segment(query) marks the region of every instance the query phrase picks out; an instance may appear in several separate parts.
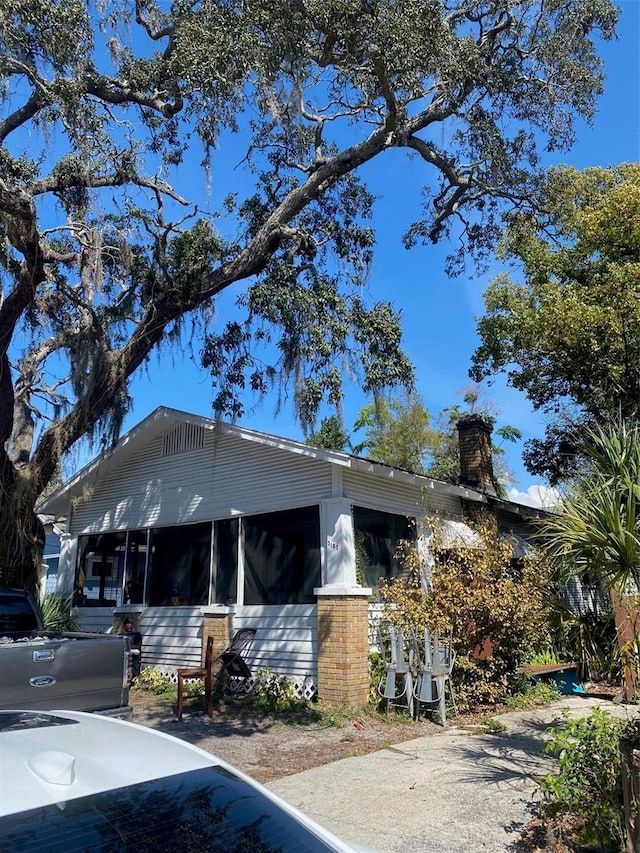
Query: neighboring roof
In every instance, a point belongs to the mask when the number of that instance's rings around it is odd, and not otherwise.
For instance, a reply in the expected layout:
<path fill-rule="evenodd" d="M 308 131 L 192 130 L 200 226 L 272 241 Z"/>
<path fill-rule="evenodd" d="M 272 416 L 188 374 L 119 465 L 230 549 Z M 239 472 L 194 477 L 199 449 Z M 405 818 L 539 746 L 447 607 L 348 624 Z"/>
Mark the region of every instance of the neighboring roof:
<path fill-rule="evenodd" d="M 112 449 L 104 451 L 48 496 L 38 508 L 39 513 L 61 513 L 66 512 L 69 500 L 82 494 L 86 484 L 94 480 L 102 466 L 119 466 L 131 458 L 157 436 L 163 434 L 171 423 L 183 422 L 266 446 L 385 478 L 436 490 L 442 494 L 454 495 L 463 500 L 501 505 L 503 511 L 530 518 L 538 515 L 539 511 L 531 507 L 506 501 L 500 501 L 472 488 L 453 485 L 346 453 L 313 446 L 297 440 L 289 439 L 223 422 L 218 419 L 201 416 L 161 406 L 125 434 Z"/>

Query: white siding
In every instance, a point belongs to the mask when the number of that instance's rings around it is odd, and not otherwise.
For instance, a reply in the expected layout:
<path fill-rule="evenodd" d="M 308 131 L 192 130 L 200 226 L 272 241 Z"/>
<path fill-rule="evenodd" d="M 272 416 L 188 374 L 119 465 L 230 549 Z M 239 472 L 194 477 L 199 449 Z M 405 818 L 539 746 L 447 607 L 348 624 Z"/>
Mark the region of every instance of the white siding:
<path fill-rule="evenodd" d="M 135 459 L 135 463 L 111 469 L 108 462 L 102 465 L 100 480 L 87 490 L 85 498 L 77 503 L 73 511 L 70 530 L 75 535 L 84 532 L 180 524 L 240 514 L 263 512 L 316 503 L 331 496 L 331 463 L 232 436 L 207 432 L 205 446 L 163 456 L 163 435 L 151 441 Z"/>
<path fill-rule="evenodd" d="M 113 608 L 78 608 L 73 610 L 73 614 L 80 631 L 105 633 L 114 626 Z"/>
<path fill-rule="evenodd" d="M 234 614 L 233 625 L 234 632 L 242 628 L 256 628 L 255 638 L 246 655 L 246 660 L 254 675 L 262 668 L 267 667 L 275 673 L 285 675 L 299 685 L 303 685 L 307 688 L 317 685 L 317 605 L 303 605 L 263 606 L 239 606 Z"/>
<path fill-rule="evenodd" d="M 142 635 L 143 642 L 142 653 L 142 666 L 157 666 L 160 670 L 189 666 L 201 667 L 202 652 L 203 619 L 200 606 L 196 607 L 148 607 L 143 610 L 139 619 L 138 628 Z"/>
<path fill-rule="evenodd" d="M 272 672 L 289 677 L 310 698 L 317 684 L 317 607 L 313 604 L 308 605 L 252 606 L 238 607 L 234 613 L 232 629 L 234 633 L 242 628 L 252 628 L 256 630 L 255 638 L 245 657 L 254 677 L 260 668 L 269 668 Z M 138 628 L 142 635 L 142 666 L 153 666 L 164 672 L 171 673 L 180 666 L 201 666 L 203 619 L 200 607 L 145 607 L 140 614 Z M 113 625 L 113 608 L 79 608 L 74 611 L 81 630 L 105 632 Z M 216 656 L 224 650 L 215 649 Z"/>
<path fill-rule="evenodd" d="M 385 478 L 375 476 L 363 471 L 345 470 L 343 478 L 345 497 L 349 498 L 353 504 L 397 514 L 406 514 L 421 518 L 427 514 L 437 512 L 448 517 L 462 518 L 462 510 L 460 499 L 457 495 L 445 495 L 428 488 L 423 490 L 420 483 L 413 484 L 402 482 L 392 476 L 392 469 L 389 469 L 389 476 Z"/>
<path fill-rule="evenodd" d="M 142 656 L 142 666 L 155 666 L 163 670 L 170 670 L 182 666 L 201 666 L 203 619 L 200 607 L 189 607 L 143 608 L 139 618 L 138 627 L 143 639 Z M 114 626 L 113 608 L 78 608 L 73 611 L 80 630 L 96 632 L 106 632 Z"/>

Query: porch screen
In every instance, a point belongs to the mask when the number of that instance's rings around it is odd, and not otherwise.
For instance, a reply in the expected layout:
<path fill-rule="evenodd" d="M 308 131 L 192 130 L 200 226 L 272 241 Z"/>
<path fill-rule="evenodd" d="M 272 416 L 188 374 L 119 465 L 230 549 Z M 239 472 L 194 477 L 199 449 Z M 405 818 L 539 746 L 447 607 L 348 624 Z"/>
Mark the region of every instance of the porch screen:
<path fill-rule="evenodd" d="M 214 547 L 216 572 L 215 577 L 214 601 L 221 604 L 237 602 L 238 531 L 239 527 L 238 518 L 218 520 L 214 524 Z"/>
<path fill-rule="evenodd" d="M 123 574 L 125 558 L 126 532 L 117 532 L 83 536 L 78 538 L 78 554 L 74 590 L 74 604 L 82 606 L 116 606 L 122 603 Z"/>
<path fill-rule="evenodd" d="M 360 566 L 363 572 L 366 585 L 376 590 L 380 579 L 396 577 L 400 574 L 395 554 L 400 540 L 416 541 L 415 520 L 402 515 L 388 513 L 377 510 L 354 506 L 353 513 L 355 544 Z"/>
<path fill-rule="evenodd" d="M 147 603 L 151 606 L 171 606 L 208 604 L 211 551 L 211 523 L 206 523 L 151 529 L 150 534 L 149 557 L 147 572 Z"/>
<path fill-rule="evenodd" d="M 313 589 L 321 584 L 319 507 L 315 506 L 248 517 L 244 519 L 244 567 L 245 573 L 244 604 L 267 604 L 272 605 L 309 603 L 314 601 Z"/>
<path fill-rule="evenodd" d="M 125 572 L 125 604 L 134 603 L 142 604 L 144 600 L 144 583 L 147 559 L 149 534 L 149 530 L 133 530 L 128 532 L 127 553 Z"/>

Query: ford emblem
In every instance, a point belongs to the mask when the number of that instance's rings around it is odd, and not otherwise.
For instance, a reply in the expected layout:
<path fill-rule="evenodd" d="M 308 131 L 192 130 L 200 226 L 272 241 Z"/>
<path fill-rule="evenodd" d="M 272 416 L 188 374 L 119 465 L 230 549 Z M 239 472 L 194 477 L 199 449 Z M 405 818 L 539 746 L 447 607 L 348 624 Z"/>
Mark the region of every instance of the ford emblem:
<path fill-rule="evenodd" d="M 29 682 L 32 687 L 48 687 L 53 685 L 56 683 L 56 679 L 52 676 L 46 675 L 40 675 L 42 676 L 37 676 L 30 679 Z"/>

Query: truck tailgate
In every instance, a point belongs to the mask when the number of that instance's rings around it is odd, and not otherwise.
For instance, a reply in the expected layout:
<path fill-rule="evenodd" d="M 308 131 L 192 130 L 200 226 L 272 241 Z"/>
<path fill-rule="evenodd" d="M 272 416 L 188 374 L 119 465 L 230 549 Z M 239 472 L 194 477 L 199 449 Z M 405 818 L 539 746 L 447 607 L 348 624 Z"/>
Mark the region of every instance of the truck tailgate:
<path fill-rule="evenodd" d="M 126 706 L 128 702 L 128 686 L 122 686 L 126 675 L 128 641 L 122 636 L 93 636 L 89 639 L 56 639 L 22 642 L 0 647 L 0 667 L 2 671 L 0 698 L 0 709 L 46 710 L 98 710 Z"/>

